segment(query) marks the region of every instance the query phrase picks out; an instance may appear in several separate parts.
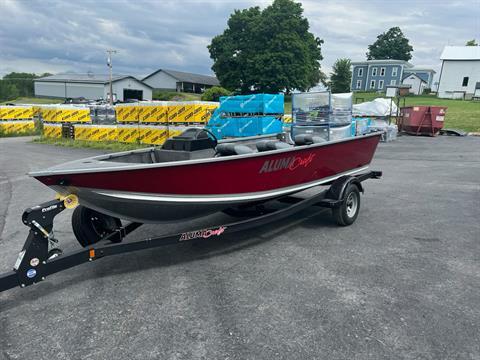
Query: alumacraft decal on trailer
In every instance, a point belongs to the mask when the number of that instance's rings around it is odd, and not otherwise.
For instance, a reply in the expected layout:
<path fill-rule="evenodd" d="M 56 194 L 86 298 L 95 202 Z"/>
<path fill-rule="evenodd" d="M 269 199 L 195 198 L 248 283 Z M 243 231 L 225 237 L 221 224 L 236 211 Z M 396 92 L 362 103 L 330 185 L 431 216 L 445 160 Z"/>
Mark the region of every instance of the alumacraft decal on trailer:
<path fill-rule="evenodd" d="M 182 241 L 191 240 L 197 238 L 205 238 L 205 239 L 215 235 L 220 236 L 227 228 L 228 227 L 221 226 L 217 229 L 209 229 L 197 231 L 189 232 L 182 233 L 180 239 L 178 240 Z"/>
<path fill-rule="evenodd" d="M 272 160 L 266 160 L 260 169 L 259 173 L 267 173 L 285 169 L 291 170 L 292 171 L 301 166 L 306 167 L 312 162 L 315 155 L 314 153 L 310 153 L 308 156 L 304 157 L 296 156 L 298 157 L 290 157 Z"/>

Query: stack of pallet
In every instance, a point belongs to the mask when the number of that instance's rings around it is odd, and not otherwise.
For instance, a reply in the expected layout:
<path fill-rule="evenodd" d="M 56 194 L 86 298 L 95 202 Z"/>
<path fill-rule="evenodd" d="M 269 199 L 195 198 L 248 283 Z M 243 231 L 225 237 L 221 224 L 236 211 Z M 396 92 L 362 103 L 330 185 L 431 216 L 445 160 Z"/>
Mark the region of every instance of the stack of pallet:
<path fill-rule="evenodd" d="M 16 133 L 20 134 L 34 131 L 35 127 L 34 120 L 33 122 L 34 112 L 33 107 L 31 106 L 21 105 L 23 106 L 0 106 L 0 132 L 8 134 L 9 133 Z"/>
<path fill-rule="evenodd" d="M 74 139 L 92 141 L 117 141 L 127 143 L 139 143 L 161 145 L 170 137 L 178 135 L 190 126 L 204 126 L 210 118 L 212 112 L 218 107 L 218 103 L 197 101 L 187 102 L 154 101 L 123 104 L 116 105 L 112 110 L 105 105 L 85 107 L 85 121 L 79 119 L 72 116 L 68 117 L 59 115 L 59 111 L 66 108 L 62 106 L 47 106 L 41 109 L 44 125 L 44 135 L 51 137 L 62 137 L 61 123 L 74 123 Z M 87 119 L 86 112 L 89 114 Z"/>

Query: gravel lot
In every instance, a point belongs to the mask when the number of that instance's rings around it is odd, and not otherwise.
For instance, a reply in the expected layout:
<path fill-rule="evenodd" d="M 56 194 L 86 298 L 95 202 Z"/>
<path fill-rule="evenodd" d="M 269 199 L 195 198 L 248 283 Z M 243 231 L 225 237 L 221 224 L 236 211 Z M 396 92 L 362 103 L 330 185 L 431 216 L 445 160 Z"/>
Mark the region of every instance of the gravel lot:
<path fill-rule="evenodd" d="M 309 209 L 285 221 L 215 241 L 168 247 L 107 258 L 53 275 L 43 283 L 23 289 L 17 288 L 0 294 L 0 359 L 339 359 L 480 359 L 480 137 L 417 138 L 403 136 L 393 143 L 381 144 L 371 168 L 384 171 L 384 179 L 366 181 L 361 213 L 355 224 L 345 228 L 336 227 L 327 210 Z M 29 143 L 27 138 L 0 139 L 0 272 L 9 271 L 28 233 L 20 220 L 24 208 L 52 199 L 53 192 L 24 174 L 28 171 L 99 153 L 95 151 L 64 148 Z M 56 234 L 66 250 L 78 248 L 71 231 L 69 211 L 65 211 L 56 221 Z M 131 235 L 136 238 L 157 235 L 179 229 L 174 226 L 152 226 L 148 225 Z M 223 214 L 188 223 L 188 227 L 223 220 Z"/>

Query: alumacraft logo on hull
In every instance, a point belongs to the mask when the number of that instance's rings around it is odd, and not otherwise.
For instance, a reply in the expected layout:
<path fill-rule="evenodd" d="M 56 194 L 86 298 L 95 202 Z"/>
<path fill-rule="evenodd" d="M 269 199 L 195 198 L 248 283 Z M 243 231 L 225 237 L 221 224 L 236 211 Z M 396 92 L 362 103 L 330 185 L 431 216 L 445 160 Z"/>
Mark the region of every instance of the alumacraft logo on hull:
<path fill-rule="evenodd" d="M 314 153 L 310 153 L 308 156 L 304 157 L 296 156 L 298 157 L 290 157 L 272 160 L 266 160 L 260 169 L 259 173 L 267 173 L 280 170 L 287 169 L 292 171 L 296 169 L 301 166 L 306 167 L 312 162 L 315 155 Z"/>
<path fill-rule="evenodd" d="M 228 228 L 226 227 L 222 226 L 217 229 L 209 229 L 190 232 L 186 232 L 181 234 L 180 241 L 193 240 L 191 239 L 200 238 L 208 238 L 215 235 L 219 236 Z"/>

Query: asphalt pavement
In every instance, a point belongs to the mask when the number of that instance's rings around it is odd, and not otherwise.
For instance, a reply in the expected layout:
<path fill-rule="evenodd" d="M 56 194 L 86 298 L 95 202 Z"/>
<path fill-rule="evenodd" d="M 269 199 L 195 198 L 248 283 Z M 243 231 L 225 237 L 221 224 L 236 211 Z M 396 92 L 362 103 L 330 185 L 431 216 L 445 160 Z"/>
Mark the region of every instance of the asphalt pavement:
<path fill-rule="evenodd" d="M 51 276 L 42 283 L 22 289 L 16 288 L 0 294 L 0 359 L 380 359 L 480 359 L 480 137 L 403 137 L 392 143 L 380 144 L 371 168 L 385 172 L 382 180 L 366 180 L 361 212 L 355 224 L 342 228 L 336 226 L 328 210 L 308 209 L 288 219 L 243 233 L 224 237 L 209 242 L 189 243 L 105 258 Z M 24 174 L 29 171 L 100 153 L 94 150 L 65 148 L 30 143 L 28 138 L 0 138 L 0 273 L 11 269 L 29 231 L 20 221 L 25 208 L 53 198 L 54 192 Z M 132 233 L 134 239 L 225 221 L 226 215 L 215 215 L 180 225 L 148 225 Z M 71 211 L 64 211 L 55 221 L 55 233 L 65 251 L 79 248 L 73 236 L 70 223 Z"/>

